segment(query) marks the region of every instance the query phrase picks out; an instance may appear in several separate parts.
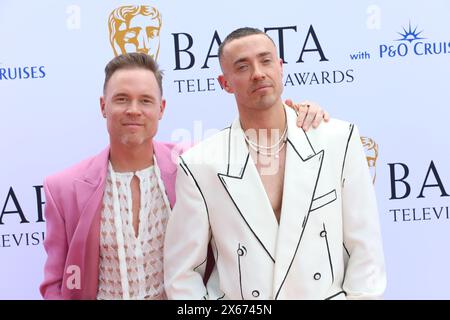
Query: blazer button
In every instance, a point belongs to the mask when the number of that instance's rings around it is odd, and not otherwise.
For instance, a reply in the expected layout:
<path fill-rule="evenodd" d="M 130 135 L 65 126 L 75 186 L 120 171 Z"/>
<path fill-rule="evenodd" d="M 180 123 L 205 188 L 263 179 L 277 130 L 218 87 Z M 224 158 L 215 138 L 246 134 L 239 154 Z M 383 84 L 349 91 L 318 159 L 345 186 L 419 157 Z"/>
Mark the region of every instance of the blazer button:
<path fill-rule="evenodd" d="M 321 278 L 321 274 L 319 273 L 315 273 L 314 275 L 314 279 L 317 280 L 319 280 Z"/>
<path fill-rule="evenodd" d="M 244 247 L 246 246 L 239 246 L 238 251 L 237 249 L 237 253 L 239 256 L 243 256 L 246 255 L 247 251 L 248 250 Z"/>
<path fill-rule="evenodd" d="M 253 290 L 252 292 L 252 296 L 256 298 L 259 297 L 260 294 L 258 290 Z"/>
<path fill-rule="evenodd" d="M 323 237 L 325 237 L 327 234 L 328 233 L 324 230 L 320 232 L 320 236 Z"/>

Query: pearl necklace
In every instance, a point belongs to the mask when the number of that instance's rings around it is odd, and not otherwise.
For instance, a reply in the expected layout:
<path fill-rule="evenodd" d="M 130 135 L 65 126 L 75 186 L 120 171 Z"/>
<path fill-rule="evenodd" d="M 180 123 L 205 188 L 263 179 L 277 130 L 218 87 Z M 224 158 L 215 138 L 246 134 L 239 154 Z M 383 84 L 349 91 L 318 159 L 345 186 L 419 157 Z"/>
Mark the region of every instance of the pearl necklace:
<path fill-rule="evenodd" d="M 260 154 L 266 156 L 274 156 L 277 160 L 279 157 L 279 153 L 283 148 L 287 141 L 287 122 L 285 125 L 285 129 L 279 140 L 274 144 L 270 146 L 266 146 L 260 145 L 250 140 L 251 139 L 244 134 L 245 141 L 247 142 L 248 146 L 252 149 L 258 154 Z M 272 150 L 275 149 L 276 147 L 276 150 Z"/>

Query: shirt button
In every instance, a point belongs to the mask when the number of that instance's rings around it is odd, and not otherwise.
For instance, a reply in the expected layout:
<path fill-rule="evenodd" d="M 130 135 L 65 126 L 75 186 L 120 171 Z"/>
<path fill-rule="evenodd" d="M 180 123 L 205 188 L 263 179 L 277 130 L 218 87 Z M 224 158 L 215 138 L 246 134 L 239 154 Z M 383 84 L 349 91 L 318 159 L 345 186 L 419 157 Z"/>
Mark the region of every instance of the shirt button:
<path fill-rule="evenodd" d="M 314 275 L 314 279 L 317 280 L 319 280 L 321 278 L 321 274 L 319 273 L 315 273 Z"/>
<path fill-rule="evenodd" d="M 252 296 L 256 298 L 257 296 L 258 298 L 260 294 L 258 290 L 254 290 L 253 292 L 252 290 Z"/>

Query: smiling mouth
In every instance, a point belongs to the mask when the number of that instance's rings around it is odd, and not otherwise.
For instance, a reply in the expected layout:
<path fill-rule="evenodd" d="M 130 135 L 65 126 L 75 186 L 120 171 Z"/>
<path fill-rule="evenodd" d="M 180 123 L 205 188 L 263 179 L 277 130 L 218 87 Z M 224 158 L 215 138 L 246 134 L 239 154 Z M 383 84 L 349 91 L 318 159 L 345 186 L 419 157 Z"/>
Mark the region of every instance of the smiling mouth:
<path fill-rule="evenodd" d="M 135 130 L 139 128 L 143 127 L 143 124 L 127 123 L 128 124 L 123 124 L 123 126 L 130 129 Z"/>

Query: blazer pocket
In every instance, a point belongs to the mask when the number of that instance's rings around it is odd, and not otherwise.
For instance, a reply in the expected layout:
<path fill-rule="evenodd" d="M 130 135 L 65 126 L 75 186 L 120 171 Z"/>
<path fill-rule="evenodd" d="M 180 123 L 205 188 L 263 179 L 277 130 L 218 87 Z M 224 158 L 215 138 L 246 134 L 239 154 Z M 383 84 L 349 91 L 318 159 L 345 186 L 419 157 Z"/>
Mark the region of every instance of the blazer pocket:
<path fill-rule="evenodd" d="M 314 211 L 323 207 L 335 201 L 337 198 L 336 190 L 334 188 L 333 190 L 321 196 L 314 199 L 313 199 L 311 208 L 310 212 Z"/>

